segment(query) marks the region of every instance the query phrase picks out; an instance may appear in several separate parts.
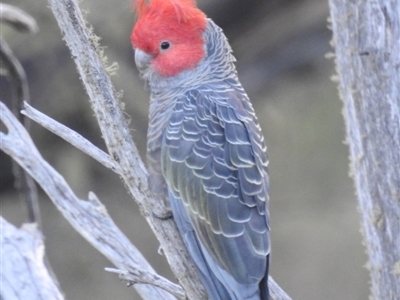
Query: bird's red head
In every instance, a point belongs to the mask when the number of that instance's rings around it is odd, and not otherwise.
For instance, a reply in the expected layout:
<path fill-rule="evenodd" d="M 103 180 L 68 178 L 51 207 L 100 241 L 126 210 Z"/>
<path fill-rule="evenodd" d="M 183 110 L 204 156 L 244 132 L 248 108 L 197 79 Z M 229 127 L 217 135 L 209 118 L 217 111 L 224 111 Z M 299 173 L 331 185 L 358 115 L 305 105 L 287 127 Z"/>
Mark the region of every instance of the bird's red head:
<path fill-rule="evenodd" d="M 204 13 L 197 8 L 195 0 L 149 0 L 147 4 L 145 0 L 136 0 L 135 5 L 138 18 L 130 38 L 135 49 L 140 49 L 153 57 L 151 62 L 153 69 L 162 76 L 174 76 L 187 69 L 195 68 L 205 54 L 205 48 L 203 34 L 206 27 L 206 17 Z"/>

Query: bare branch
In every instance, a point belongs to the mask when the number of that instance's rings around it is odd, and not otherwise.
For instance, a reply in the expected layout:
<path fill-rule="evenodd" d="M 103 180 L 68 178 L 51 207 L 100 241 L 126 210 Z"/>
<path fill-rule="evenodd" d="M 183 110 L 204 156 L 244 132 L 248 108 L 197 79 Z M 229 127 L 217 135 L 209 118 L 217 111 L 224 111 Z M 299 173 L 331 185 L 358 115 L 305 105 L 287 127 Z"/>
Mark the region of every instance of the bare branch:
<path fill-rule="evenodd" d="M 33 18 L 28 14 L 20 9 L 11 5 L 0 3 L 0 15 L 1 21 L 7 23 L 12 26 L 17 30 L 23 32 L 35 33 L 38 32 L 38 27 L 36 22 L 34 18 Z"/>
<path fill-rule="evenodd" d="M 89 201 L 78 199 L 60 174 L 55 171 L 41 156 L 24 127 L 20 124 L 4 104 L 0 102 L 0 118 L 6 126 L 8 130 L 7 134 L 0 132 L 0 149 L 9 155 L 35 179 L 48 195 L 63 215 L 78 232 L 90 243 L 111 261 L 114 265 L 123 270 L 131 271 L 137 268 L 146 270 L 151 273 L 156 273 L 137 249 L 136 249 L 116 226 L 107 213 L 106 209 L 92 192 L 89 193 Z M 174 299 L 174 297 L 162 290 L 149 285 L 139 285 L 134 286 L 144 299 Z"/>
<path fill-rule="evenodd" d="M 400 275 L 394 271 L 400 260 L 400 109 L 400 1 L 387 0 L 358 2 L 354 1 L 330 0 L 330 8 L 338 74 L 340 80 L 339 89 L 344 106 L 343 113 L 345 119 L 350 155 L 351 174 L 354 180 L 362 219 L 362 228 L 368 253 L 372 287 L 372 299 L 398 299 L 400 292 Z"/>
<path fill-rule="evenodd" d="M 13 54 L 7 43 L 0 37 L 0 60 L 6 71 L 7 77 L 9 77 L 14 93 L 12 100 L 12 109 L 14 113 L 20 121 L 23 121 L 20 112 L 19 114 L 20 107 L 19 107 L 23 100 L 29 100 L 29 91 L 25 73 L 21 65 L 17 59 Z M 40 227 L 40 216 L 36 186 L 30 176 L 20 169 L 17 165 L 13 165 L 13 171 L 15 178 L 15 184 L 17 188 L 24 197 L 24 198 L 28 212 L 28 221 L 38 223 Z"/>
<path fill-rule="evenodd" d="M 1 284 L 0 299 L 49 299 L 60 300 L 65 299 L 46 268 L 43 260 L 44 256 L 44 247 L 42 235 L 35 224 L 26 224 L 20 229 L 15 228 L 14 226 L 6 221 L 0 215 L 0 226 L 1 230 L 0 241 L 0 245 L 2 258 L 7 258 L 2 260 L 0 271 Z"/>
<path fill-rule="evenodd" d="M 22 121 L 22 118 L 19 112 L 24 101 L 30 102 L 29 89 L 25 72 L 20 62 L 15 56 L 5 40 L 0 37 L 0 56 L 1 66 L 5 67 L 6 75 L 10 79 L 14 94 L 13 105 L 12 110 L 19 120 Z M 32 33 L 37 31 L 37 25 L 34 19 L 23 11 L 10 5 L 0 3 L 0 21 L 8 23 L 14 26 L 18 30 L 31 32 Z"/>
<path fill-rule="evenodd" d="M 21 111 L 21 113 L 63 139 L 83 152 L 90 156 L 96 160 L 104 166 L 118 173 L 119 166 L 115 162 L 109 155 L 98 148 L 79 134 L 64 125 L 59 123 L 53 119 L 40 112 L 25 102 L 24 105 L 24 110 Z"/>
<path fill-rule="evenodd" d="M 180 286 L 176 284 L 174 284 L 162 277 L 153 273 L 150 273 L 145 270 L 137 268 L 129 272 L 127 271 L 111 268 L 105 268 L 106 271 L 114 273 L 119 274 L 120 279 L 125 280 L 128 286 L 136 284 L 150 284 L 161 288 L 175 296 L 179 299 L 186 299 L 186 295 Z"/>
<path fill-rule="evenodd" d="M 12 101 L 12 109 L 14 113 L 21 122 L 24 121 L 20 112 L 21 106 L 23 101 L 30 101 L 28 84 L 25 72 L 21 64 L 3 38 L 0 37 L 0 55 L 1 67 L 6 69 L 2 73 L 9 78 L 12 88 L 13 94 Z M 31 177 L 22 170 L 13 162 L 13 171 L 15 178 L 15 184 L 20 193 L 24 198 L 28 214 L 28 222 L 37 222 L 40 228 L 41 225 L 40 214 L 38 202 L 37 189 L 35 184 Z M 10 5 L 0 3 L 0 21 L 5 22 L 11 25 L 16 29 L 20 31 L 26 31 L 32 33 L 37 32 L 38 28 L 35 20 L 30 15 L 19 9 Z M 24 122 L 26 127 L 29 128 L 29 122 Z"/>
<path fill-rule="evenodd" d="M 271 276 L 270 275 L 268 279 L 269 289 L 271 299 L 276 300 L 291 300 L 292 298 L 277 284 Z"/>
<path fill-rule="evenodd" d="M 5 40 L 0 37 L 0 59 L 2 67 L 4 66 L 6 75 L 10 80 L 13 92 L 12 103 L 12 110 L 15 116 L 22 122 L 24 121 L 19 111 L 21 103 L 25 100 L 29 101 L 29 91 L 26 76 L 22 66 L 9 47 Z M 24 197 L 28 213 L 28 221 L 38 223 L 40 227 L 40 213 L 38 203 L 38 199 L 36 187 L 32 179 L 24 171 L 20 169 L 18 165 L 13 164 L 13 171 L 15 179 L 15 186 Z"/>

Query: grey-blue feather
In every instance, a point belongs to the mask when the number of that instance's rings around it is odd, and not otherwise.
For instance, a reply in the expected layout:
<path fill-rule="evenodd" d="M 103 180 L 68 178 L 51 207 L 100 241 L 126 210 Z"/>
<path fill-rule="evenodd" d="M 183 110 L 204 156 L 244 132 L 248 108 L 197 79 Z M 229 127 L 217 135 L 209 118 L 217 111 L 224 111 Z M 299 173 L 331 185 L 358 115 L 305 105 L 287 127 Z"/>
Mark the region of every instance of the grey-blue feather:
<path fill-rule="evenodd" d="M 149 167 L 153 190 L 161 194 L 167 193 L 175 220 L 191 255 L 200 272 L 202 280 L 212 299 L 268 299 L 268 270 L 270 249 L 268 203 L 268 184 L 266 148 L 261 130 L 250 102 L 237 78 L 230 48 L 222 32 L 210 19 L 204 37 L 207 43 L 207 57 L 201 62 L 192 76 L 198 76 L 198 84 L 191 83 L 187 84 L 184 78 L 175 78 L 179 82 L 172 88 L 166 89 L 167 84 L 159 78 L 150 82 L 152 97 L 150 111 L 150 123 L 148 135 L 148 149 Z M 219 45 L 213 42 L 220 41 Z"/>

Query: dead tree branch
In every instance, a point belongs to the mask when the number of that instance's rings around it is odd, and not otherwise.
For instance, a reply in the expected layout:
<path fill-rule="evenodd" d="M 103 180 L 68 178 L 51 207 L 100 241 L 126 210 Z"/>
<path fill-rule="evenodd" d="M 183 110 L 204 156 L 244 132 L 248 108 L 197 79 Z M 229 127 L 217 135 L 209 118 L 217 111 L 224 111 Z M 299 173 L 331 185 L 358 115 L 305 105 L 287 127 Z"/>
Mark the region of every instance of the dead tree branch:
<path fill-rule="evenodd" d="M 12 51 L 4 39 L 0 36 L 0 59 L 2 71 L 1 73 L 8 78 L 11 84 L 13 93 L 12 100 L 12 108 L 13 112 L 21 122 L 24 121 L 26 127 L 29 128 L 29 123 L 25 121 L 20 113 L 21 106 L 24 101 L 30 102 L 28 83 L 25 72 L 20 62 L 14 55 Z M 30 176 L 20 169 L 19 165 L 13 164 L 13 171 L 15 178 L 15 185 L 24 199 L 26 205 L 28 216 L 28 221 L 38 223 L 39 227 L 41 226 L 40 215 L 36 185 Z M 29 15 L 23 11 L 11 5 L 0 3 L 0 21 L 9 24 L 17 30 L 24 32 L 34 33 L 38 31 L 38 27 L 36 21 Z"/>
<path fill-rule="evenodd" d="M 362 219 L 362 229 L 368 254 L 372 288 L 372 298 L 377 299 L 398 299 L 400 292 L 400 142 L 400 0 L 386 0 L 361 2 L 354 1 L 330 0 L 330 8 L 336 55 L 336 61 L 339 80 L 339 89 L 344 105 L 343 113 L 346 125 L 347 141 L 349 145 L 351 174 L 354 180 Z"/>
<path fill-rule="evenodd" d="M 150 284 L 154 286 L 158 287 L 170 293 L 175 296 L 179 299 L 186 299 L 186 295 L 180 286 L 175 284 L 156 274 L 152 274 L 141 269 L 137 268 L 130 272 L 112 268 L 105 268 L 106 271 L 114 273 L 119 274 L 120 279 L 126 281 L 128 286 L 136 284 Z"/>
<path fill-rule="evenodd" d="M 48 130 L 52 132 L 66 141 L 75 147 L 93 158 L 107 168 L 112 170 L 118 174 L 119 172 L 119 167 L 117 163 L 106 153 L 81 136 L 81 135 L 65 126 L 65 125 L 59 123 L 53 119 L 40 112 L 31 106 L 27 103 L 25 103 L 24 108 L 21 113 L 37 123 Z"/>
<path fill-rule="evenodd" d="M 28 14 L 22 10 L 14 6 L 2 3 L 0 3 L 0 11 L 1 21 L 6 23 L 10 25 L 20 32 L 34 33 L 38 32 L 38 26 L 35 20 Z"/>
<path fill-rule="evenodd" d="M 0 269 L 1 287 L 0 299 L 49 299 L 60 300 L 65 299 L 53 280 L 45 266 L 44 261 L 44 246 L 42 234 L 38 229 L 36 224 L 26 224 L 19 230 L 6 221 L 0 215 L 0 226 L 1 230 L 0 241 L 2 256 L 7 259 L 2 259 L 2 265 Z"/>
<path fill-rule="evenodd" d="M 118 268 L 133 273 L 137 269 L 144 270 L 152 274 L 156 273 L 141 254 L 129 241 L 117 227 L 109 216 L 105 208 L 96 197 L 94 193 L 90 192 L 88 197 L 89 201 L 78 199 L 60 174 L 55 171 L 41 156 L 26 130 L 18 121 L 2 102 L 0 102 L 0 120 L 4 123 L 8 130 L 7 134 L 0 132 L 0 149 L 10 156 L 26 171 L 31 175 L 47 194 L 62 214 L 79 233 Z M 162 299 L 171 300 L 175 298 L 166 292 L 151 285 L 136 285 L 135 287 L 141 296 L 145 299 Z"/>

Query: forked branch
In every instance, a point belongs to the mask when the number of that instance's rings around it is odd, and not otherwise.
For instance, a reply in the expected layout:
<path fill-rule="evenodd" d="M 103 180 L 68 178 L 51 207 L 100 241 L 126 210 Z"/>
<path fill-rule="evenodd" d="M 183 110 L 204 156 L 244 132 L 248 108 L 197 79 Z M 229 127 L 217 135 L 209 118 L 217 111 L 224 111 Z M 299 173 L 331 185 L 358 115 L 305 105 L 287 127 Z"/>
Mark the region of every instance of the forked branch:
<path fill-rule="evenodd" d="M 125 236 L 117 227 L 108 214 L 105 208 L 96 197 L 94 193 L 90 192 L 88 198 L 89 201 L 78 199 L 60 174 L 45 161 L 42 157 L 25 129 L 2 102 L 0 102 L 0 120 L 4 123 L 8 130 L 7 134 L 0 131 L 0 149 L 10 156 L 26 171 L 31 175 L 47 194 L 62 214 L 81 235 L 99 251 L 109 259 L 119 269 L 134 273 L 136 269 L 143 270 L 151 274 L 155 274 L 154 270 L 141 254 L 129 241 Z M 175 298 L 165 291 L 150 285 L 136 285 L 135 287 L 141 296 L 145 299 L 160 299 L 171 300 Z"/>

